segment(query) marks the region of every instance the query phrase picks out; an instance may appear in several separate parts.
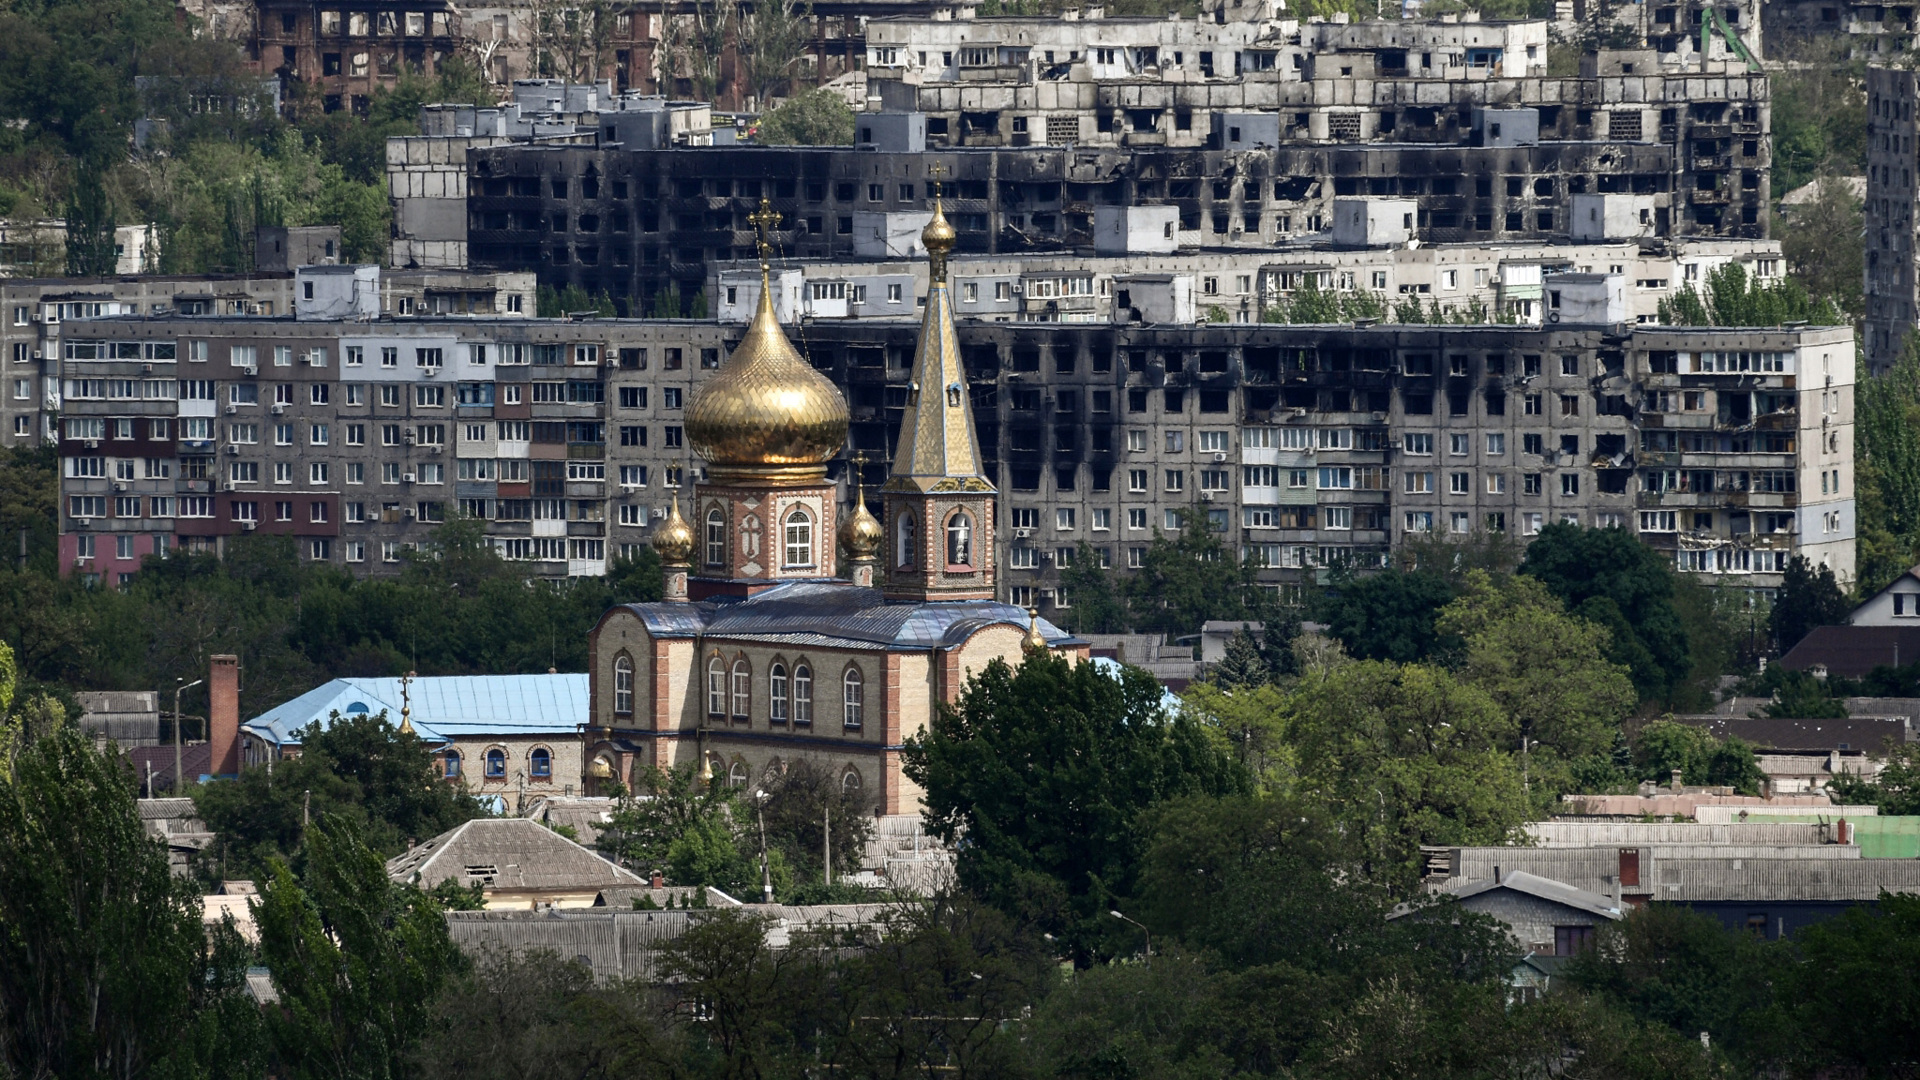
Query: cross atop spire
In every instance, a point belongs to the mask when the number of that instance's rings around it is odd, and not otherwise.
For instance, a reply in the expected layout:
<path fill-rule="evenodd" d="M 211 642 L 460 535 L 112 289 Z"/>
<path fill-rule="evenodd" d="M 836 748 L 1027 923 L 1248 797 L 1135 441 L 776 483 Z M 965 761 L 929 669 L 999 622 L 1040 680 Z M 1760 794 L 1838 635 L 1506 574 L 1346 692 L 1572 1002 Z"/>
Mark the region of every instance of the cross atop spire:
<path fill-rule="evenodd" d="M 948 171 L 944 163 L 936 160 L 929 168 L 928 172 L 932 185 L 932 195 L 937 204 L 941 197 L 941 179 Z"/>
<path fill-rule="evenodd" d="M 772 243 L 769 237 L 769 231 L 778 227 L 783 216 L 772 208 L 768 199 L 763 197 L 757 210 L 748 215 L 748 220 L 758 231 L 758 248 L 762 271 L 769 270 Z"/>

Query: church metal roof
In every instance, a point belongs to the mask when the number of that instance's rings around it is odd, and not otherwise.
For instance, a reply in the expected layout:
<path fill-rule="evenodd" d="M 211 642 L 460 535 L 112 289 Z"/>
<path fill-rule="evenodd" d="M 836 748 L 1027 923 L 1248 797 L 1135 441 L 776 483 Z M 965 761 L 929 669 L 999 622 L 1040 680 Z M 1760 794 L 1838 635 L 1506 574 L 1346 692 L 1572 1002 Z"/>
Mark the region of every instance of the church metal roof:
<path fill-rule="evenodd" d="M 1005 625 L 1024 631 L 1030 622 L 1028 612 L 1013 605 L 990 601 L 891 603 L 876 589 L 829 581 L 787 582 L 747 598 L 689 603 L 627 604 L 655 637 L 748 637 L 799 645 L 807 644 L 908 650 L 953 647 L 984 627 Z M 1078 639 L 1043 619 L 1038 626 L 1050 645 L 1075 644 Z"/>
<path fill-rule="evenodd" d="M 433 743 L 492 734 L 569 734 L 589 718 L 588 674 L 580 673 L 524 675 L 427 677 L 413 679 L 409 685 L 410 720 L 422 739 Z M 246 722 L 241 728 L 267 742 L 282 746 L 299 745 L 298 731 L 311 723 L 328 724 L 334 711 L 346 715 L 387 712 L 389 721 L 398 727 L 402 705 L 400 678 L 341 678 L 325 683 Z"/>

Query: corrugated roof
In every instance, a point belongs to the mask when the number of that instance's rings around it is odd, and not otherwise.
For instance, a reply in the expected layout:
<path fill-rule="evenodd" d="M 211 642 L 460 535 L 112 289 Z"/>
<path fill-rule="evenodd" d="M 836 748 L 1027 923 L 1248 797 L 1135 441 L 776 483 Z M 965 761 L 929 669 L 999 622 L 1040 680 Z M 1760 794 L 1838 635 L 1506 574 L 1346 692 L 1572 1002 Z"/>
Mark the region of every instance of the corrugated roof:
<path fill-rule="evenodd" d="M 1920 892 L 1920 860 L 1862 858 L 1860 848 L 1848 845 L 1798 846 L 1695 847 L 1641 846 L 1638 886 L 1624 886 L 1626 892 L 1668 902 L 1769 902 L 1792 901 L 1851 902 L 1876 900 L 1881 891 Z M 1502 867 L 1505 876 L 1527 874 L 1594 891 L 1611 890 L 1620 868 L 1617 848 L 1462 848 L 1456 863 L 1456 880 L 1491 879 L 1493 866 Z"/>
<path fill-rule="evenodd" d="M 1456 879 L 1447 883 L 1442 890 L 1462 901 L 1482 894 L 1503 889 L 1522 893 L 1612 920 L 1619 920 L 1623 914 L 1610 897 L 1583 889 L 1555 880 L 1520 871 L 1503 874 L 1498 882 L 1490 878 L 1475 880 Z"/>
<path fill-rule="evenodd" d="M 641 878 L 536 822 L 522 818 L 481 818 L 468 821 L 389 860 L 385 868 L 392 879 L 429 888 L 449 879 L 464 887 L 479 882 L 495 889 L 582 889 L 645 884 Z"/>
<path fill-rule="evenodd" d="M 424 677 L 410 681 L 410 720 L 423 739 L 434 741 L 495 734 L 572 733 L 589 718 L 588 676 L 584 673 L 550 673 L 524 675 Z M 398 725 L 402 698 L 399 678 L 335 678 L 244 723 L 242 728 L 276 745 L 298 745 L 297 731 L 312 723 L 328 724 L 332 714 L 386 713 Z"/>
<path fill-rule="evenodd" d="M 918 649 L 954 646 L 987 626 L 1006 625 L 1025 631 L 1030 615 L 1021 608 L 992 601 L 888 603 L 879 590 L 837 581 L 790 581 L 743 599 L 689 603 L 627 604 L 655 637 L 715 636 L 790 641 L 847 647 Z M 1075 643 L 1080 640 L 1042 619 L 1039 628 L 1051 645 Z"/>
<path fill-rule="evenodd" d="M 1834 750 L 1882 753 L 1888 742 L 1903 743 L 1907 737 L 1907 725 L 1902 717 L 1858 717 L 1835 719 L 1793 719 L 1766 717 L 1703 715 L 1683 715 L 1674 718 L 1681 723 L 1702 728 L 1717 738 L 1737 737 L 1762 749 L 1824 753 Z"/>

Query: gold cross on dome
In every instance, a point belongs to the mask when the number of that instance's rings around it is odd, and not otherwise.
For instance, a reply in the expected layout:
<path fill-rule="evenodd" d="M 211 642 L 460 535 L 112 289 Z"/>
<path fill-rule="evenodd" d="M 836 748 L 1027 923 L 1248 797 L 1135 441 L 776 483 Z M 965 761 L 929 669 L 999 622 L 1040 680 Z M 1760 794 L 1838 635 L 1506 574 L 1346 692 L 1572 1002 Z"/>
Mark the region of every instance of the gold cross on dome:
<path fill-rule="evenodd" d="M 763 261 L 770 256 L 772 245 L 768 237 L 769 231 L 780 224 L 783 215 L 772 209 L 768 199 L 762 198 L 759 209 L 748 215 L 748 221 L 755 227 L 759 234 L 758 247 Z"/>
<path fill-rule="evenodd" d="M 928 168 L 928 174 L 932 182 L 932 196 L 937 200 L 941 197 L 941 179 L 948 171 L 943 162 L 937 161 Z"/>

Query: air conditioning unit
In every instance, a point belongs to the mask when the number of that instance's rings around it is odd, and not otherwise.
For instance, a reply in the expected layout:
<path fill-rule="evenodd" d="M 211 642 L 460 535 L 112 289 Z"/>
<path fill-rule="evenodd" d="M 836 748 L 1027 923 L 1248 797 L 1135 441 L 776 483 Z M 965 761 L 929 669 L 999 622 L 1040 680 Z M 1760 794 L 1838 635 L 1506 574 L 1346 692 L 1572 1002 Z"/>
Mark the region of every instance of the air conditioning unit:
<path fill-rule="evenodd" d="M 154 370 L 154 366 L 150 363 L 144 363 L 141 370 L 143 374 L 152 374 Z"/>
<path fill-rule="evenodd" d="M 32 350 L 32 359 L 39 360 L 44 358 L 43 351 L 39 349 Z"/>
<path fill-rule="evenodd" d="M 431 378 L 438 374 L 439 369 L 435 367 L 429 367 L 424 369 L 423 373 L 425 377 Z"/>
<path fill-rule="evenodd" d="M 80 518 L 75 520 L 74 524 L 77 529 L 91 529 L 91 519 L 85 518 Z"/>
<path fill-rule="evenodd" d="M 248 365 L 242 367 L 242 373 L 247 376 L 258 376 L 258 369 L 257 365 Z"/>
<path fill-rule="evenodd" d="M 271 411 L 273 415 L 282 415 L 286 412 L 287 406 L 283 403 L 276 402 L 271 407 Z"/>
<path fill-rule="evenodd" d="M 239 445 L 229 444 L 226 447 L 226 453 L 231 456 L 237 456 L 240 452 Z"/>
<path fill-rule="evenodd" d="M 250 532 L 254 531 L 257 527 L 257 521 L 250 519 L 242 519 L 241 526 L 243 531 Z"/>
<path fill-rule="evenodd" d="M 403 473 L 403 482 L 411 484 L 416 482 L 416 473 L 412 472 Z M 413 511 L 408 511 L 410 517 Z"/>
<path fill-rule="evenodd" d="M 221 483 L 221 490 L 224 492 L 231 492 L 235 490 L 235 484 L 231 481 L 225 481 Z"/>
<path fill-rule="evenodd" d="M 406 430 L 403 435 L 404 442 L 408 445 L 412 445 L 416 443 L 417 439 L 417 433 L 412 430 Z"/>
<path fill-rule="evenodd" d="M 1223 452 L 1215 452 L 1213 455 L 1213 461 L 1216 463 L 1224 463 L 1227 459 L 1227 455 Z"/>
<path fill-rule="evenodd" d="M 667 512 L 666 508 L 656 506 L 651 509 L 651 517 L 655 519 L 663 519 L 667 516 Z"/>
<path fill-rule="evenodd" d="M 403 511 L 405 518 L 411 520 L 416 517 L 416 509 L 409 507 Z"/>
<path fill-rule="evenodd" d="M 99 439 L 85 439 L 85 445 L 87 449 L 97 449 L 99 445 Z"/>
<path fill-rule="evenodd" d="M 224 411 L 226 415 L 235 415 L 237 412 L 237 405 L 229 404 L 224 407 Z"/>
<path fill-rule="evenodd" d="M 1016 537 L 1024 539 L 1030 537 L 1032 533 L 1031 529 L 1020 528 L 1015 530 Z"/>
<path fill-rule="evenodd" d="M 128 484 L 124 481 L 114 481 L 111 488 L 116 492 L 124 492 L 128 490 Z"/>

